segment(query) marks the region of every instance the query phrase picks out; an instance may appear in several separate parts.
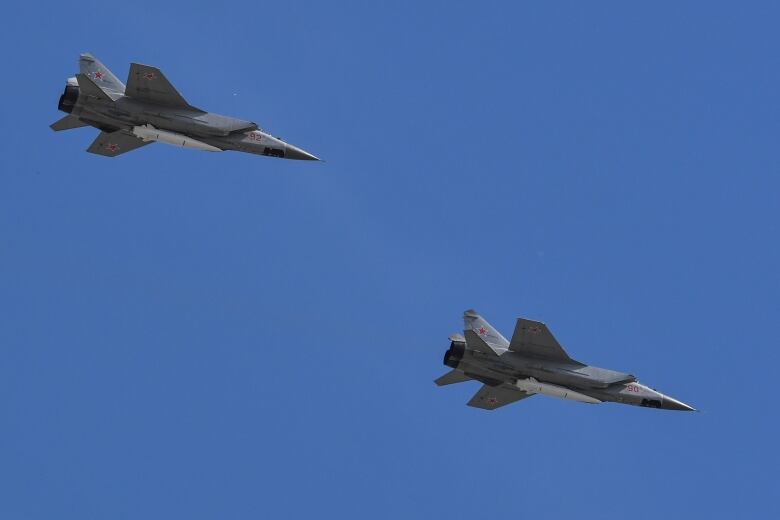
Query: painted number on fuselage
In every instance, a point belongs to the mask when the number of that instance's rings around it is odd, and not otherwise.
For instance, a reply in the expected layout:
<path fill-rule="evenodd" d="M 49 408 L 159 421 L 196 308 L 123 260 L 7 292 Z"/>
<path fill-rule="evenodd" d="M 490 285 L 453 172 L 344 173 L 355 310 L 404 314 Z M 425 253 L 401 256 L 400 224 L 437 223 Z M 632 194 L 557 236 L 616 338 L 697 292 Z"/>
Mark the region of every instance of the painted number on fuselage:
<path fill-rule="evenodd" d="M 252 132 L 251 131 L 248 135 L 248 137 L 249 139 L 254 141 L 259 142 L 262 140 L 262 135 L 258 133 Z"/>
<path fill-rule="evenodd" d="M 629 392 L 639 393 L 640 391 L 639 387 L 638 387 L 634 385 L 627 385 L 626 390 Z"/>

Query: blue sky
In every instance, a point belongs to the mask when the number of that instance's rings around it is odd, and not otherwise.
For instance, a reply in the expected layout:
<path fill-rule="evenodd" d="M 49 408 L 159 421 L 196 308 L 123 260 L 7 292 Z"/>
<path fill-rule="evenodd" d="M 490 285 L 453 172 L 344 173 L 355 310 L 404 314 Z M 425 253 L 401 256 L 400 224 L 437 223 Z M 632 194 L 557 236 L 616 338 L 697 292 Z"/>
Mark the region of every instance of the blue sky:
<path fill-rule="evenodd" d="M 0 518 L 541 518 L 630 516 L 636 518 L 777 516 L 777 420 L 778 216 L 780 109 L 777 4 L 576 2 L 474 2 L 74 3 L 49 2 L 6 5 L 0 36 L 5 51 L 0 186 Z M 325 159 L 325 163 L 283 161 L 235 153 L 211 154 L 154 145 L 113 160 L 84 153 L 96 131 L 50 132 L 59 95 L 83 51 L 93 52 L 123 79 L 130 61 L 157 65 L 194 105 L 250 120 Z M 591 406 L 539 397 L 490 413 L 465 407 L 477 384 L 436 388 L 448 335 L 461 329 L 461 312 L 473 306 L 508 336 L 518 315 L 544 320 L 571 354 L 584 361 L 637 374 L 641 381 L 704 410 L 688 414 L 610 405 Z"/>

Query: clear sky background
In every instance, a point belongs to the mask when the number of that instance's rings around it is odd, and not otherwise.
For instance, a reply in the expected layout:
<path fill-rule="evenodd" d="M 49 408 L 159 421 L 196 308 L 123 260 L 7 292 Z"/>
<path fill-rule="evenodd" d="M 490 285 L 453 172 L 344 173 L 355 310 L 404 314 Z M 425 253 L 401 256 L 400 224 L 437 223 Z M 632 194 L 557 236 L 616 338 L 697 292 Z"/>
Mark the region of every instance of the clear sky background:
<path fill-rule="evenodd" d="M 433 518 L 770 518 L 778 515 L 777 334 L 780 310 L 778 219 L 780 111 L 779 5 L 775 2 L 399 2 L 47 2 L 7 4 L 0 23 L 4 60 L 0 153 L 0 519 Z M 84 153 L 97 131 L 52 132 L 58 97 L 84 51 L 92 52 L 124 80 L 131 60 L 159 66 L 193 105 L 251 120 L 326 160 L 322 163 L 285 161 L 235 153 L 209 154 L 156 144 L 114 159 Z M 448 335 L 462 329 L 461 312 L 473 306 L 508 336 L 520 315 L 545 321 L 574 358 L 636 374 L 641 381 L 704 410 L 699 414 L 563 401 L 539 396 L 492 413 L 465 407 L 477 383 L 436 388 Z"/>

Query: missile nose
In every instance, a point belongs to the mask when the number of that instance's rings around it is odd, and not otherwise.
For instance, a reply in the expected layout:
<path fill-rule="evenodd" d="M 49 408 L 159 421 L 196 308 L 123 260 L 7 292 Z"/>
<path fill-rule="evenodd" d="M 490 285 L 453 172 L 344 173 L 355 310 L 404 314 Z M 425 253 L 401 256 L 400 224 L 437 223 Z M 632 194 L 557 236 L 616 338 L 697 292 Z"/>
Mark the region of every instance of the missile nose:
<path fill-rule="evenodd" d="M 697 411 L 696 409 L 682 402 L 664 395 L 661 408 L 669 410 L 692 411 Z"/>
<path fill-rule="evenodd" d="M 289 144 L 285 144 L 285 158 L 299 160 L 306 160 L 319 161 L 319 158 L 299 148 Z"/>

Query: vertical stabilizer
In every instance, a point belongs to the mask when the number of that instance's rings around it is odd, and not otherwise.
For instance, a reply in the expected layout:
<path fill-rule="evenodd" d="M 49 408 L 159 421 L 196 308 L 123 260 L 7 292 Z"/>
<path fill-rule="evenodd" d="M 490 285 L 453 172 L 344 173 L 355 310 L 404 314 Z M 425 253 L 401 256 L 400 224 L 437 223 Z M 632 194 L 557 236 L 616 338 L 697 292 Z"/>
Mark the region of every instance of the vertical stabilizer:
<path fill-rule="evenodd" d="M 79 94 L 78 103 L 84 103 L 90 98 L 97 101 L 113 103 L 113 100 L 106 91 L 102 89 L 87 76 L 83 74 L 78 74 L 76 77 L 79 88 Z"/>
<path fill-rule="evenodd" d="M 101 62 L 89 53 L 85 53 L 80 56 L 79 64 L 80 66 L 80 73 L 88 77 L 114 100 L 124 94 L 125 90 L 125 85 Z"/>
<path fill-rule="evenodd" d="M 505 338 L 493 327 L 474 310 L 471 309 L 464 312 L 464 336 L 469 347 L 482 351 L 487 352 L 491 351 L 499 356 L 506 352 L 509 347 L 509 341 Z M 488 347 L 487 351 L 484 347 Z"/>

